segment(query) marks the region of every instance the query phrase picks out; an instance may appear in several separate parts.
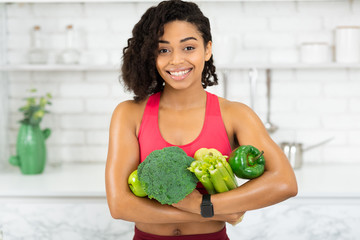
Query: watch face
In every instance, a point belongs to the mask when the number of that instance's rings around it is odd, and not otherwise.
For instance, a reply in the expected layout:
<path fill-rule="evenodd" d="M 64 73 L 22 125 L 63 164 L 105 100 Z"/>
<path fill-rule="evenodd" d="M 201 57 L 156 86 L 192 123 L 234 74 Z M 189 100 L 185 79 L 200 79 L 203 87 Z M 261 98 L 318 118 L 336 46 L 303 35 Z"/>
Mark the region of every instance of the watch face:
<path fill-rule="evenodd" d="M 209 217 L 213 217 L 214 215 L 213 206 L 210 199 L 212 195 L 206 194 L 204 195 L 203 196 L 201 206 L 201 215 L 206 218 Z"/>
<path fill-rule="evenodd" d="M 206 218 L 209 217 L 213 217 L 214 213 L 213 211 L 213 207 L 211 203 L 208 205 L 202 205 L 201 208 L 201 215 Z"/>

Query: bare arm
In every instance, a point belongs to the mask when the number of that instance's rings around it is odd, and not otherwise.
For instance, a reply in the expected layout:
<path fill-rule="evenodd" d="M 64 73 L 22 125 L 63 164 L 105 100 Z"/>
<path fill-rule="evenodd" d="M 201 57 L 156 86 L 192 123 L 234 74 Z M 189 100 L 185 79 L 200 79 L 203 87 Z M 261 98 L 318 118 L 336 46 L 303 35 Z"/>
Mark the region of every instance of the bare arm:
<path fill-rule="evenodd" d="M 269 136 L 261 121 L 253 111 L 245 105 L 238 103 L 232 103 L 228 102 L 224 110 L 223 117 L 229 123 L 230 129 L 234 134 L 241 145 L 252 145 L 263 151 L 266 162 L 265 170 L 264 174 L 257 178 L 249 181 L 236 189 L 228 192 L 212 195 L 212 202 L 214 206 L 214 212 L 220 214 L 226 214 L 246 211 L 261 208 L 281 202 L 297 194 L 297 185 L 295 176 L 292 168 L 283 152 L 273 140 Z M 181 209 L 196 213 L 200 211 L 198 205 L 201 201 L 201 196 L 191 196 L 175 206 Z"/>
<path fill-rule="evenodd" d="M 235 216 L 220 215 L 213 219 L 208 219 L 202 218 L 199 214 L 182 211 L 172 206 L 166 205 L 162 205 L 155 200 L 151 200 L 147 198 L 140 198 L 135 196 L 128 187 L 127 180 L 131 172 L 136 169 L 139 163 L 139 147 L 136 135 L 136 123 L 139 122 L 137 118 L 142 110 L 139 105 L 129 101 L 120 104 L 115 110 L 113 114 L 110 126 L 109 145 L 105 175 L 107 199 L 111 214 L 113 218 L 126 220 L 132 222 L 155 223 L 170 223 L 193 222 L 197 222 L 213 220 L 231 220 L 237 217 Z"/>

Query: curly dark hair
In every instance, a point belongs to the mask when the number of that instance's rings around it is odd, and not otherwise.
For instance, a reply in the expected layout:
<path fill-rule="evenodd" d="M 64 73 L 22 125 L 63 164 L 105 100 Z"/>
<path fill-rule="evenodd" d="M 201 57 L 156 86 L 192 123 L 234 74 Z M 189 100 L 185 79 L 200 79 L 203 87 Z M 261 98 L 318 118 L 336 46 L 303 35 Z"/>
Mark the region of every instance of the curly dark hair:
<path fill-rule="evenodd" d="M 170 0 L 159 3 L 158 6 L 149 8 L 134 27 L 132 31 L 132 37 L 127 40 L 127 45 L 123 50 L 123 63 L 121 69 L 122 75 L 120 78 L 125 84 L 126 89 L 134 92 L 134 101 L 140 101 L 152 94 L 163 90 L 164 86 L 164 81 L 156 69 L 156 61 L 158 44 L 158 40 L 164 33 L 164 25 L 175 20 L 185 21 L 195 25 L 203 37 L 205 47 L 208 42 L 212 40 L 209 18 L 205 17 L 197 5 L 191 2 L 184 2 L 180 0 Z M 213 55 L 209 60 L 205 62 L 204 69 L 202 73 L 202 85 L 204 88 L 217 84 L 218 80 L 215 67 L 213 63 Z"/>

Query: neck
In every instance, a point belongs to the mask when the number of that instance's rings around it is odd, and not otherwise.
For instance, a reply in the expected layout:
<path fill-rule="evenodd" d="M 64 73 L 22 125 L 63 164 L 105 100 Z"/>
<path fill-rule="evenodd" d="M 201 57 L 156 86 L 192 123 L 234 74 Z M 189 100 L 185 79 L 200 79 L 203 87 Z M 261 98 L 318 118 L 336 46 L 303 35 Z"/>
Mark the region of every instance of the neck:
<path fill-rule="evenodd" d="M 161 97 L 161 104 L 163 107 L 181 110 L 182 109 L 187 109 L 197 107 L 201 107 L 205 105 L 206 105 L 206 92 L 201 85 L 201 89 L 188 89 L 184 90 L 168 89 L 165 87 Z"/>

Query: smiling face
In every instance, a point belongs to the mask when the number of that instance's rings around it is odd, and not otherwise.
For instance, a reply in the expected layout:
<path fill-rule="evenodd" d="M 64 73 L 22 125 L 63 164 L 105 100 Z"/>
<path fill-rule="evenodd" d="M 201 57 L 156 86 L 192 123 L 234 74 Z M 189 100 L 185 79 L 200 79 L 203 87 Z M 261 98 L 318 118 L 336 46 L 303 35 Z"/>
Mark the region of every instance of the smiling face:
<path fill-rule="evenodd" d="M 160 37 L 158 51 L 156 61 L 156 66 L 159 73 L 165 82 L 165 88 L 170 87 L 176 89 L 183 89 L 191 86 L 202 87 L 201 80 L 205 62 L 209 60 L 211 56 L 211 42 L 204 45 L 204 42 L 202 37 L 196 26 L 186 21 L 173 21 L 164 25 L 164 34 Z"/>

